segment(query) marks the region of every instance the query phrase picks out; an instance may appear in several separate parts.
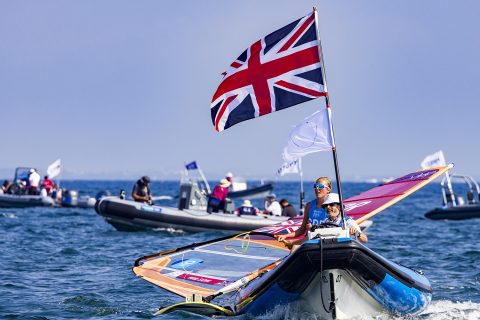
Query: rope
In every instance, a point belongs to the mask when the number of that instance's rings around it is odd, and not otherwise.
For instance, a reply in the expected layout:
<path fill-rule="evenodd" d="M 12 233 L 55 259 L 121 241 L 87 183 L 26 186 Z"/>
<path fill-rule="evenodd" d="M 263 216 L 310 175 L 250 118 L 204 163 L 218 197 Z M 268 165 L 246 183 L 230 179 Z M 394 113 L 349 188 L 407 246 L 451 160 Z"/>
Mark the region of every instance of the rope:
<path fill-rule="evenodd" d="M 247 232 L 236 235 L 235 237 L 234 237 L 226 241 L 224 245 L 224 249 L 227 251 L 233 251 L 238 254 L 245 254 L 248 250 L 250 243 L 250 232 Z M 241 251 L 236 249 L 233 247 L 229 248 L 227 245 L 231 242 L 235 240 L 239 237 L 240 237 L 243 236 L 245 237 L 242 239 L 241 248 L 242 249 Z"/>

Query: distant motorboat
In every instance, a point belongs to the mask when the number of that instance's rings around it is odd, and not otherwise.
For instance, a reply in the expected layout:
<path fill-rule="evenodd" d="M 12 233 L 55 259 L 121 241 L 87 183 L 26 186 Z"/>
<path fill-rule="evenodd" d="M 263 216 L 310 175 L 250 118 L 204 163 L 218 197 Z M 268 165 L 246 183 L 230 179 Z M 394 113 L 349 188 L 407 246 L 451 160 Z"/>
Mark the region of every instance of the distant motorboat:
<path fill-rule="evenodd" d="M 448 186 L 446 175 L 442 180 L 441 185 L 443 203 L 443 207 L 436 208 L 426 213 L 424 217 L 434 220 L 461 220 L 475 218 L 480 218 L 480 189 L 478 183 L 470 176 L 454 174 L 450 176 L 452 180 L 459 180 L 464 182 L 467 187 L 466 199 L 452 191 L 454 189 Z"/>
<path fill-rule="evenodd" d="M 42 206 L 53 206 L 55 203 L 51 197 L 39 195 L 27 195 L 5 194 L 0 194 L 0 207 L 7 208 L 20 208 Z"/>
<path fill-rule="evenodd" d="M 234 209 L 234 204 L 230 200 L 227 204 L 226 213 L 219 212 L 210 214 L 206 211 L 207 207 L 207 198 L 201 191 L 196 183 L 185 183 L 181 185 L 178 207 L 173 207 L 153 205 L 122 199 L 118 197 L 106 197 L 96 202 L 95 208 L 98 214 L 119 231 L 133 231 L 145 229 L 167 229 L 182 230 L 188 232 L 217 231 L 229 231 L 233 232 L 242 231 L 247 231 L 277 223 L 286 221 L 289 217 L 278 217 L 263 215 L 244 215 L 240 216 L 231 213 Z"/>
<path fill-rule="evenodd" d="M 229 191 L 228 196 L 233 199 L 240 198 L 247 198 L 251 199 L 258 198 L 262 198 L 266 197 L 269 193 L 271 193 L 276 183 L 272 182 L 268 182 L 252 188 L 247 188 L 245 183 L 245 188 L 239 189 L 233 189 L 233 191 Z M 232 185 L 235 186 L 235 180 Z"/>
<path fill-rule="evenodd" d="M 10 188 L 10 193 L 0 193 L 0 207 L 7 208 L 19 208 L 41 206 L 53 206 L 55 203 L 54 199 L 44 194 L 33 195 L 24 193 L 28 191 L 25 188 L 25 184 L 21 185 L 22 180 L 24 183 L 28 178 L 29 173 L 32 168 L 30 167 L 16 167 L 15 172 L 13 183 Z"/>

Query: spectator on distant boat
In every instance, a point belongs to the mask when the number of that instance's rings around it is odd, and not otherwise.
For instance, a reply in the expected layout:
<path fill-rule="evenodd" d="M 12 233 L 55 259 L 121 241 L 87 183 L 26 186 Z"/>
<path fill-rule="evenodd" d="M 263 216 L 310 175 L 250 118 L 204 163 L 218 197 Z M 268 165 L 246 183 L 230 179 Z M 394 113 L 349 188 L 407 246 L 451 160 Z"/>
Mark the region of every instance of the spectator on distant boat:
<path fill-rule="evenodd" d="M 280 204 L 282 208 L 282 216 L 287 216 L 291 218 L 292 218 L 298 215 L 294 207 L 290 204 L 289 203 L 287 199 L 281 199 L 280 202 Z"/>
<path fill-rule="evenodd" d="M 267 195 L 266 200 L 264 206 L 264 213 L 269 214 L 275 216 L 281 216 L 282 214 L 282 209 L 279 202 L 277 201 L 276 200 L 276 196 L 274 193 L 270 193 L 272 194 Z"/>
<path fill-rule="evenodd" d="M 41 178 L 36 169 L 32 168 L 31 168 L 29 172 L 27 183 L 28 194 L 33 195 L 38 195 L 39 193 L 39 186 Z"/>
<path fill-rule="evenodd" d="M 152 197 L 149 185 L 151 181 L 150 177 L 146 176 L 143 176 L 136 182 L 132 190 L 132 194 L 131 195 L 135 202 L 141 202 L 145 203 L 152 204 Z"/>
<path fill-rule="evenodd" d="M 0 188 L 2 194 L 8 194 L 12 193 L 12 188 L 13 184 L 8 180 L 4 180 L 4 181 L 1 187 Z"/>
<path fill-rule="evenodd" d="M 207 207 L 207 211 L 210 215 L 213 212 L 217 212 L 221 210 L 225 211 L 226 206 L 226 202 L 228 195 L 228 187 L 230 186 L 230 182 L 226 179 L 221 179 L 220 184 L 216 185 L 209 197 Z"/>
<path fill-rule="evenodd" d="M 234 174 L 230 172 L 229 171 L 226 175 L 225 179 L 229 182 L 232 183 L 233 175 Z"/>
<path fill-rule="evenodd" d="M 330 179 L 327 177 L 319 177 L 316 181 L 313 187 L 315 191 L 316 199 L 311 201 L 307 203 L 305 208 L 303 217 L 302 224 L 296 231 L 283 235 L 278 236 L 277 239 L 281 242 L 285 242 L 286 239 L 291 238 L 296 238 L 306 234 L 306 231 L 310 229 L 312 225 L 316 225 L 318 224 L 327 217 L 325 209 L 322 206 L 332 188 Z"/>
<path fill-rule="evenodd" d="M 256 215 L 259 213 L 259 209 L 253 206 L 250 200 L 244 200 L 241 207 L 238 208 L 235 212 L 238 216 L 245 215 Z"/>
<path fill-rule="evenodd" d="M 54 183 L 51 179 L 50 180 L 48 175 L 45 175 L 41 186 L 44 188 L 47 193 L 47 195 L 50 195 L 53 190 L 54 184 Z"/>

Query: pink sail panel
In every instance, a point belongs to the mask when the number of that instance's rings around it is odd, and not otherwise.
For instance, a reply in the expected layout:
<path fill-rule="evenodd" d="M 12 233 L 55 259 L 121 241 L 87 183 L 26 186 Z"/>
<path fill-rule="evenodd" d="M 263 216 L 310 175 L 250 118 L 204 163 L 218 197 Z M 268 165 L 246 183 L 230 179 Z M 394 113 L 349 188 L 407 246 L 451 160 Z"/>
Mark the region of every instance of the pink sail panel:
<path fill-rule="evenodd" d="M 369 218 L 380 212 L 414 192 L 444 173 L 452 167 L 445 166 L 432 169 L 418 171 L 407 174 L 388 183 L 382 184 L 345 200 L 344 201 L 346 215 L 355 220 L 360 224 Z M 296 217 L 281 223 L 257 229 L 258 232 L 265 232 L 273 234 L 284 234 L 293 232 L 302 225 L 303 216 Z"/>
<path fill-rule="evenodd" d="M 358 195 L 352 197 L 345 200 L 345 211 L 349 217 L 355 219 L 359 224 L 404 198 L 421 188 L 451 168 L 450 166 L 445 166 L 432 169 L 423 170 L 410 173 L 394 180 L 388 183 L 382 184 Z"/>

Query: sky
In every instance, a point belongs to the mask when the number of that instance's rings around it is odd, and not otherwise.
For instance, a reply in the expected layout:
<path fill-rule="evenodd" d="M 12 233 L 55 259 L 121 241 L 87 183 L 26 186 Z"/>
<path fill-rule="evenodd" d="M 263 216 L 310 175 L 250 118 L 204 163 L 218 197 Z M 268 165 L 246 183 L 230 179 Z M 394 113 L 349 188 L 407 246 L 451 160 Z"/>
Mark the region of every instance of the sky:
<path fill-rule="evenodd" d="M 2 138 L 0 142 L 0 177 L 11 177 L 16 166 L 34 166 L 44 173 L 47 166 L 58 158 L 62 159 L 64 178 L 131 179 L 147 173 L 157 179 L 177 179 L 184 163 L 196 160 L 209 179 L 219 179 L 228 171 L 250 179 L 271 179 L 282 162 L 281 153 L 291 129 L 309 115 L 325 106 L 324 98 L 318 99 L 236 125 L 219 134 L 211 124 L 210 101 L 228 65 L 253 42 L 307 14 L 317 5 L 319 14 L 319 28 L 323 49 L 341 176 L 345 181 L 399 176 L 418 169 L 422 158 L 442 149 L 448 162 L 455 163 L 455 172 L 480 177 L 480 155 L 477 130 L 480 113 L 478 108 L 480 75 L 479 1 L 398 1 L 363 0 L 287 1 L 277 0 L 255 1 L 166 1 L 72 0 L 14 1 L 0 0 L 0 115 Z M 310 179 L 324 175 L 334 176 L 332 156 L 329 151 L 305 156 L 303 163 L 304 179 Z M 297 180 L 299 175 L 287 175 L 281 179 Z"/>

